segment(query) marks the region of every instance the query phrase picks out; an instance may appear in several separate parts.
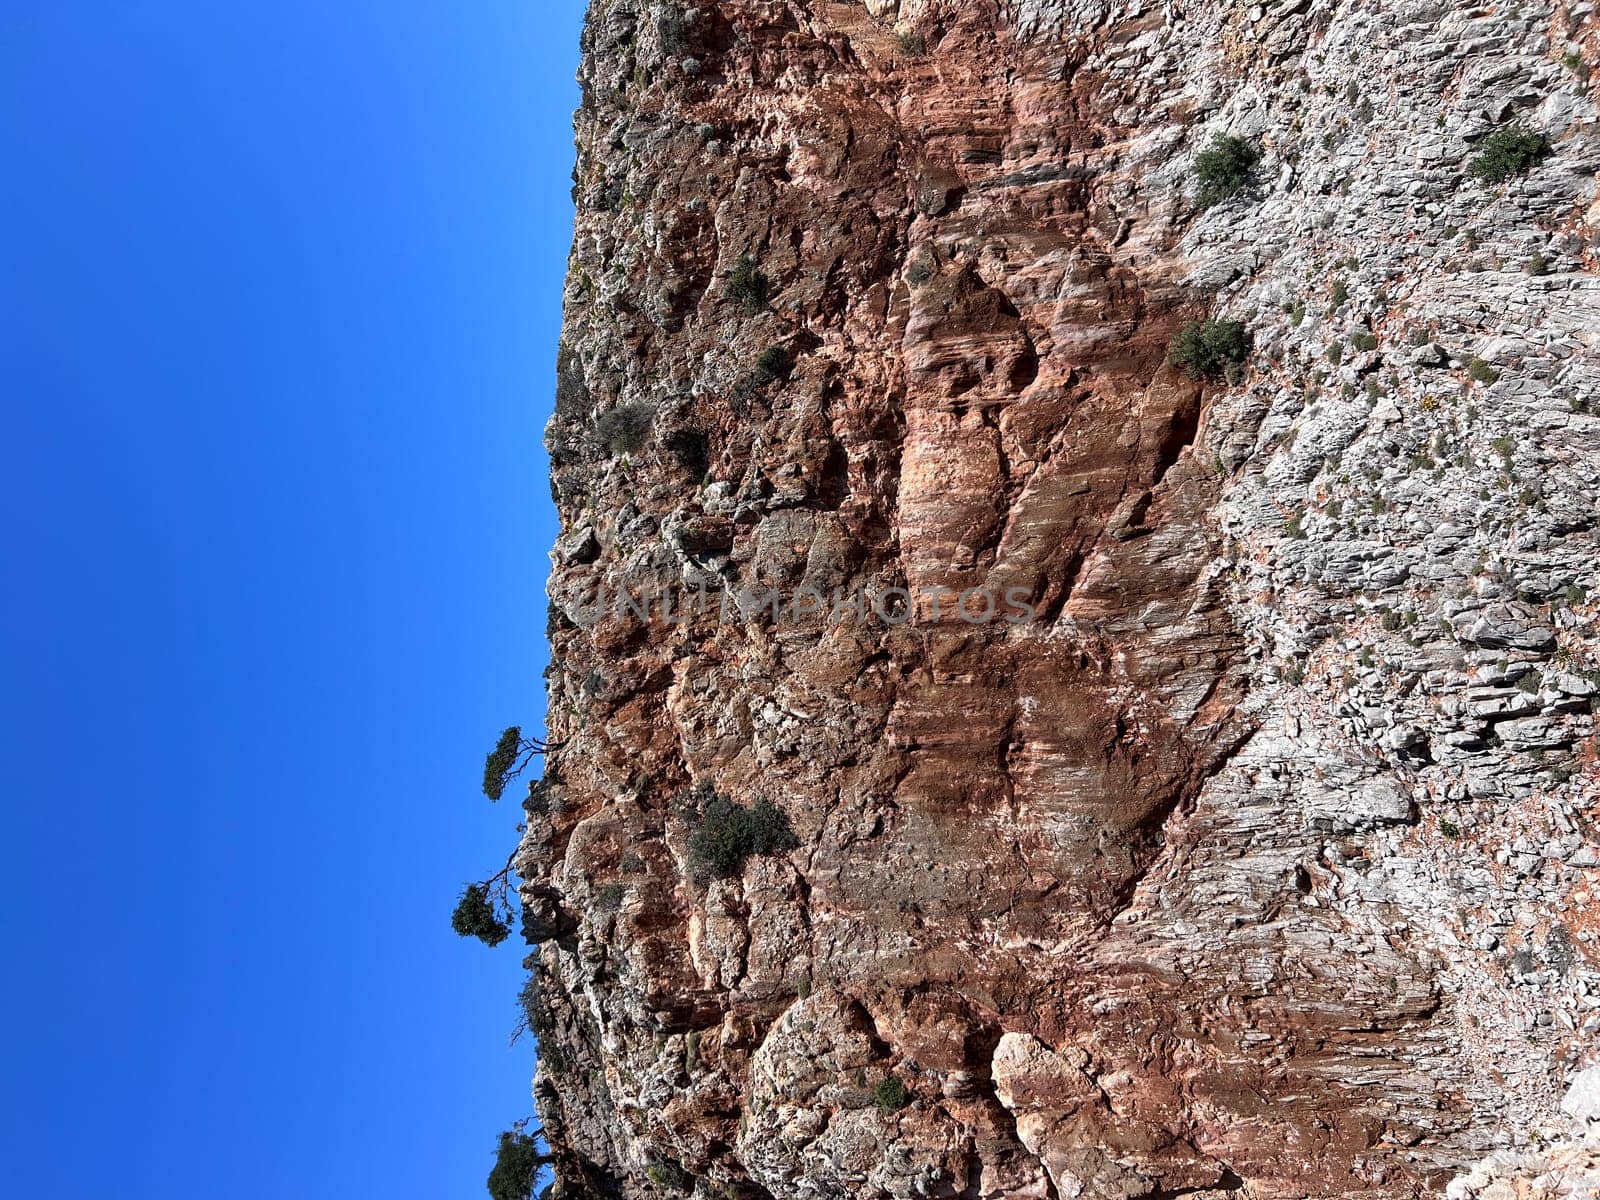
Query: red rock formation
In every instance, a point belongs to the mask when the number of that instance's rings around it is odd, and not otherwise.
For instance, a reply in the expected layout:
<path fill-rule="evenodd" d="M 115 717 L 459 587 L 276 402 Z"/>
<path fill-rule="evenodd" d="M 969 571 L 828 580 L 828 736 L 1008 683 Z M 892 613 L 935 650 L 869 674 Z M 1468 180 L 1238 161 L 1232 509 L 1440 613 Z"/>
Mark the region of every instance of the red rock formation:
<path fill-rule="evenodd" d="M 520 864 L 535 922 L 554 934 L 533 958 L 545 995 L 537 1095 L 566 1196 L 1422 1196 L 1483 1143 L 1431 950 L 1390 927 L 1382 895 L 1359 917 L 1303 902 L 1366 854 L 1368 822 L 1332 828 L 1287 816 L 1281 740 L 1247 739 L 1261 723 L 1214 512 L 1240 415 L 1163 361 L 1178 326 L 1212 310 L 1216 282 L 1180 246 L 1197 213 L 1175 161 L 1195 112 L 1171 71 L 1120 69 L 1120 56 L 1154 38 L 1181 49 L 1187 26 L 1161 9 L 1088 5 L 730 0 L 693 9 L 614 0 L 593 4 L 585 48 L 575 235 L 558 405 L 548 436 L 564 530 L 552 586 L 549 775 L 534 795 Z M 706 789 L 746 804 L 768 797 L 788 816 L 798 848 L 751 858 L 732 879 L 696 879 L 689 842 Z M 743 588 L 835 595 L 903 587 L 916 596 L 914 619 L 723 618 L 721 600 Z M 578 596 L 620 587 L 712 597 L 684 620 L 582 619 Z M 1032 620 L 963 620 L 954 597 L 1016 599 Z M 746 256 L 770 284 L 768 301 L 729 283 Z M 910 1090 L 904 1109 L 873 1102 L 890 1076 Z M 650 427 L 631 438 L 605 415 L 626 410 Z"/>

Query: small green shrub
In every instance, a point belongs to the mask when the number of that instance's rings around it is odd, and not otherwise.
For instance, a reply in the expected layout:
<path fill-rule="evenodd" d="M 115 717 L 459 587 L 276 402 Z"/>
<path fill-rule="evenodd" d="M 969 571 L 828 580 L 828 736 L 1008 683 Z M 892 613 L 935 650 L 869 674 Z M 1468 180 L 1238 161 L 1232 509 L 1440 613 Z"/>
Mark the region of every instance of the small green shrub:
<path fill-rule="evenodd" d="M 1243 192 L 1255 182 L 1255 170 L 1262 158 L 1259 149 L 1249 141 L 1227 135 L 1216 137 L 1210 147 L 1196 155 L 1194 162 L 1194 174 L 1199 186 L 1199 204 L 1208 208 Z"/>
<path fill-rule="evenodd" d="M 481 884 L 471 884 L 464 890 L 452 915 L 452 927 L 459 936 L 477 938 L 489 947 L 497 946 L 510 935 L 510 927 L 500 916 L 489 899 L 488 887 Z"/>
<path fill-rule="evenodd" d="M 1348 301 L 1350 295 L 1347 282 L 1342 278 L 1337 278 L 1334 284 L 1331 295 L 1331 303 L 1336 310 Z"/>
<path fill-rule="evenodd" d="M 1527 261 L 1525 268 L 1527 273 L 1532 276 L 1544 276 L 1550 274 L 1550 263 L 1548 257 L 1542 253 L 1535 252 Z"/>
<path fill-rule="evenodd" d="M 657 1187 L 674 1196 L 687 1195 L 693 1190 L 700 1194 L 694 1187 L 695 1181 L 688 1173 L 679 1166 L 665 1162 L 655 1162 L 647 1165 L 644 1172 L 646 1178 Z M 733 1195 L 719 1190 L 714 1193 L 718 1197 Z"/>
<path fill-rule="evenodd" d="M 550 1160 L 539 1150 L 537 1139 L 517 1131 L 508 1131 L 500 1134 L 496 1155 L 496 1162 L 488 1177 L 487 1186 L 492 1200 L 531 1200 L 539 1179 L 540 1170 Z"/>
<path fill-rule="evenodd" d="M 919 32 L 907 32 L 899 35 L 898 42 L 901 51 L 910 57 L 921 57 L 927 53 L 927 45 L 925 36 Z"/>
<path fill-rule="evenodd" d="M 895 1077 L 889 1076 L 878 1083 L 874 1090 L 873 1097 L 874 1105 L 881 1111 L 887 1114 L 899 1112 L 910 1104 L 912 1097 L 904 1083 Z"/>
<path fill-rule="evenodd" d="M 648 435 L 653 419 L 653 409 L 649 404 L 633 403 L 619 406 L 601 414 L 595 422 L 596 431 L 602 443 L 613 454 L 632 454 L 642 448 Z"/>
<path fill-rule="evenodd" d="M 720 795 L 713 795 L 706 801 L 697 826 L 690 835 L 688 848 L 691 868 L 696 880 L 725 879 L 740 875 L 749 856 L 783 852 L 798 845 L 786 816 L 767 799 L 758 799 L 752 808 L 747 809 Z"/>
<path fill-rule="evenodd" d="M 787 379 L 792 367 L 792 362 L 788 351 L 779 344 L 768 347 L 759 357 L 756 367 L 756 376 L 763 385 Z"/>
<path fill-rule="evenodd" d="M 1496 185 L 1516 175 L 1526 173 L 1549 152 L 1549 141 L 1543 134 L 1519 125 L 1499 129 L 1487 136 L 1481 144 L 1479 152 L 1468 165 L 1468 173 L 1477 180 Z"/>
<path fill-rule="evenodd" d="M 1231 382 L 1240 377 L 1250 349 L 1250 340 L 1243 323 L 1222 318 L 1187 323 L 1174 338 L 1169 347 L 1167 359 L 1170 364 L 1180 369 L 1188 378 L 1213 380 L 1226 378 Z"/>
<path fill-rule="evenodd" d="M 542 985 L 536 969 L 531 971 L 518 992 L 518 1005 L 522 1012 L 528 1030 L 543 1041 L 554 1031 L 554 1017 L 544 998 Z"/>
<path fill-rule="evenodd" d="M 504 730 L 494 747 L 486 757 L 482 786 L 483 794 L 492 801 L 497 801 L 502 797 L 505 788 L 517 772 L 518 766 L 526 751 L 521 728 L 514 726 Z"/>
<path fill-rule="evenodd" d="M 1441 820 L 1439 823 L 1439 829 L 1441 833 L 1445 838 L 1453 840 L 1460 836 L 1460 828 L 1454 823 L 1448 820 Z"/>
<path fill-rule="evenodd" d="M 752 314 L 765 310 L 770 300 L 771 282 L 767 275 L 762 272 L 753 258 L 746 254 L 739 261 L 730 274 L 726 288 L 726 295 L 729 300 L 741 305 Z"/>
<path fill-rule="evenodd" d="M 1467 364 L 1468 375 L 1475 381 L 1486 384 L 1491 384 L 1498 380 L 1499 374 L 1482 358 L 1473 357 Z"/>
<path fill-rule="evenodd" d="M 1358 351 L 1371 351 L 1376 349 L 1379 343 L 1377 337 L 1369 331 L 1361 330 L 1352 335 L 1351 342 Z"/>

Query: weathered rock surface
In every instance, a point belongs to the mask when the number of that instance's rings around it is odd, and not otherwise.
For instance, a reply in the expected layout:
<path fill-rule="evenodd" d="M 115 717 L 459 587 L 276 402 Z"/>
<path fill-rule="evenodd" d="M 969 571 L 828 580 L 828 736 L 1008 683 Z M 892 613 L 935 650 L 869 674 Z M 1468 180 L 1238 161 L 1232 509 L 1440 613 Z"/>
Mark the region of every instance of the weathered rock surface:
<path fill-rule="evenodd" d="M 1557 1200 L 1591 1200 L 1600 1193 L 1600 1065 L 1578 1072 L 1562 1101 L 1561 1112 L 1572 1121 L 1570 1127 L 1558 1131 L 1554 1138 L 1537 1135 L 1534 1149 L 1499 1150 L 1447 1185 L 1446 1200 Z"/>
<path fill-rule="evenodd" d="M 1594 709 L 1600 356 L 1593 6 L 1412 1 L 1153 4 L 1141 0 L 593 1 L 585 41 L 574 245 L 550 459 L 565 532 L 553 553 L 549 757 L 519 857 L 542 1004 L 537 1098 L 565 1197 L 1407 1197 L 1442 1194 L 1450 1178 L 1542 1129 L 1600 1029 Z M 783 810 L 796 843 L 721 880 L 694 870 L 690 842 L 707 791 Z M 1215 313 L 1246 322 L 1255 350 L 1236 383 L 1198 385 L 1164 362 L 1183 322 Z M 1191 178 L 1194 155 L 1224 132 L 1263 149 L 1256 192 L 1202 210 Z M 1553 151 L 1528 174 L 1493 187 L 1467 177 L 1475 142 L 1511 120 L 1545 131 Z M 672 614 L 584 604 L 621 590 L 676 598 Z M 839 598 L 911 594 L 909 621 Z M 1022 606 L 1030 620 L 981 619 L 985 597 Z"/>

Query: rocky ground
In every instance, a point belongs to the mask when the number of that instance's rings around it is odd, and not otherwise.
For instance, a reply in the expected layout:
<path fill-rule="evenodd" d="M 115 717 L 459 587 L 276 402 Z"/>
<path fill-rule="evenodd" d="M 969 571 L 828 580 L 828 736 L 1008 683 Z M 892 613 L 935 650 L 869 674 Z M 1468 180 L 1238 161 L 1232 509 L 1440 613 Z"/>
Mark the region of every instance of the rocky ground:
<path fill-rule="evenodd" d="M 564 532 L 553 556 L 549 770 L 530 796 L 521 856 L 541 1057 L 535 1092 L 565 1197 L 1308 1197 L 1524 1194 L 1539 1154 L 1593 1155 L 1556 1105 L 1600 1031 L 1600 779 L 1596 766 L 1600 285 L 1595 277 L 1597 21 L 1592 4 L 1001 2 L 593 0 L 585 41 L 574 247 L 550 457 Z M 1184 323 L 1213 315 L 1243 322 L 1254 349 L 1231 381 L 1192 381 L 1164 359 Z M 792 831 L 723 873 L 703 869 L 713 798 L 774 805 Z M 902 587 L 919 597 L 909 622 L 809 611 L 766 620 L 739 591 L 835 594 Z M 1207 208 L 1196 196 L 1194 157 L 1226 133 L 1259 147 L 1258 187 Z M 1516 123 L 1545 134 L 1552 151 L 1525 174 L 1491 185 L 1468 173 L 1486 135 Z M 621 589 L 711 595 L 706 612 L 586 615 L 581 597 Z M 929 603 L 935 589 L 1023 597 L 1034 619 L 973 623 Z"/>

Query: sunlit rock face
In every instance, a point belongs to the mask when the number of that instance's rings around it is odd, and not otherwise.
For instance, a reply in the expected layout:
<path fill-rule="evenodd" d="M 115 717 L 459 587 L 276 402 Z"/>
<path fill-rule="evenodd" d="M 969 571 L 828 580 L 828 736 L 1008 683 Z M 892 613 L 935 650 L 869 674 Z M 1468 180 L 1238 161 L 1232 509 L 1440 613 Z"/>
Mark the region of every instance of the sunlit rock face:
<path fill-rule="evenodd" d="M 1419 1197 L 1542 1128 L 1600 1028 L 1594 768 L 1600 292 L 1594 276 L 1596 19 L 1589 4 L 995 2 L 594 0 L 585 37 L 575 190 L 578 214 L 549 450 L 563 533 L 552 555 L 550 757 L 519 858 L 540 996 L 537 1098 L 565 1197 Z M 1252 346 L 1238 369 L 1192 380 L 1167 354 L 1189 321 L 1242 321 Z M 1194 159 L 1225 134 L 1260 151 L 1251 185 L 1209 208 L 1199 202 Z M 1549 152 L 1493 184 L 1470 170 L 1490 133 L 1513 124 L 1545 134 Z M 747 815 L 769 801 L 788 828 L 712 862 L 719 796 Z"/>

